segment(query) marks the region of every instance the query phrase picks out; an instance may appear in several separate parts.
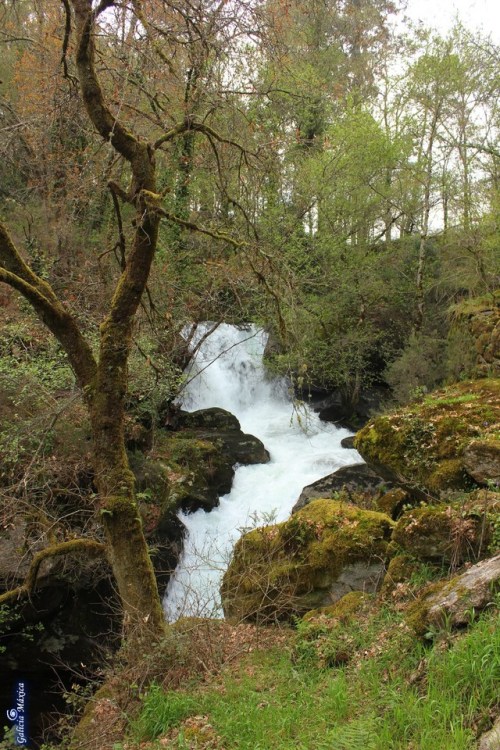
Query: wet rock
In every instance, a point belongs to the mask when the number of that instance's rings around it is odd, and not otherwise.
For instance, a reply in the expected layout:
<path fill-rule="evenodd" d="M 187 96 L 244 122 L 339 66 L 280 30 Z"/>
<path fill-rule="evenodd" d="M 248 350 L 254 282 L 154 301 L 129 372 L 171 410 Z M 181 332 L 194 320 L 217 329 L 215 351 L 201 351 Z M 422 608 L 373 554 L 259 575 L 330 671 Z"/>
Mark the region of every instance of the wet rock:
<path fill-rule="evenodd" d="M 214 408 L 200 410 L 190 413 L 182 412 L 179 418 L 180 427 L 194 432 L 198 438 L 216 442 L 223 454 L 227 456 L 234 464 L 238 463 L 245 465 L 260 463 L 267 463 L 270 459 L 269 454 L 260 440 L 254 436 L 242 432 L 238 419 L 229 412 L 223 409 L 214 407 Z"/>
<path fill-rule="evenodd" d="M 304 488 L 292 510 L 292 514 L 302 509 L 313 499 L 332 497 L 336 493 L 345 492 L 347 496 L 364 493 L 369 497 L 385 491 L 392 487 L 392 483 L 385 480 L 365 463 L 360 463 L 354 465 L 343 467 L 329 475 L 320 479 Z"/>
<path fill-rule="evenodd" d="M 500 554 L 492 558 L 483 561 L 471 567 L 463 573 L 445 582 L 439 582 L 430 586 L 417 601 L 409 608 L 407 616 L 408 623 L 418 635 L 424 635 L 433 629 L 438 629 L 463 626 L 469 624 L 477 612 L 481 611 L 491 603 L 500 588 Z"/>
<path fill-rule="evenodd" d="M 341 447 L 347 449 L 354 449 L 354 435 L 348 437 L 341 440 Z"/>

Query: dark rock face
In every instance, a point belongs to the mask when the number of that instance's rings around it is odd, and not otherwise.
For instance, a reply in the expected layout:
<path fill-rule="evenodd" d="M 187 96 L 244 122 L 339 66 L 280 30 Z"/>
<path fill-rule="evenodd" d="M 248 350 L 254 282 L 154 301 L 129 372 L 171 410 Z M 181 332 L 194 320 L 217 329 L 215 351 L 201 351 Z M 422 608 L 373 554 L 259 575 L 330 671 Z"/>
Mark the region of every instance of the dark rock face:
<path fill-rule="evenodd" d="M 349 495 L 353 494 L 364 493 L 376 495 L 393 487 L 392 483 L 384 479 L 364 463 L 360 463 L 342 468 L 331 474 L 305 487 L 292 510 L 292 514 L 298 511 L 314 499 L 331 497 L 334 493 L 344 491 Z"/>
<path fill-rule="evenodd" d="M 310 404 L 318 413 L 321 420 L 331 422 L 343 427 L 356 431 L 365 425 L 376 410 L 378 410 L 389 395 L 389 388 L 383 385 L 362 389 L 356 401 L 352 402 L 347 400 L 340 390 L 335 391 L 331 394 L 319 400 L 313 400 Z"/>
<path fill-rule="evenodd" d="M 246 465 L 260 463 L 267 463 L 270 459 L 269 454 L 260 440 L 254 436 L 242 432 L 238 419 L 229 412 L 221 408 L 214 407 L 189 413 L 181 412 L 179 419 L 179 427 L 194 431 L 198 438 L 215 442 L 222 452 L 234 463 Z"/>

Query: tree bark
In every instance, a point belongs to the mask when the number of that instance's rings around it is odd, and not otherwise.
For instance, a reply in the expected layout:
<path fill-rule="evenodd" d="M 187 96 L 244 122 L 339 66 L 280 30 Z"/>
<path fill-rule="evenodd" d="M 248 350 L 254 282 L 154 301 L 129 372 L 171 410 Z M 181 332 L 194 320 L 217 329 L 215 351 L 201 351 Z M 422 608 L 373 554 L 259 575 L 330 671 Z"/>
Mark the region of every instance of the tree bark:
<path fill-rule="evenodd" d="M 94 39 L 97 11 L 92 11 L 92 0 L 71 0 L 76 22 L 76 61 L 82 96 L 90 119 L 97 131 L 131 165 L 132 183 L 126 198 L 136 207 L 135 235 L 107 315 L 101 326 L 99 354 L 96 359 L 76 319 L 60 301 L 50 285 L 34 273 L 23 260 L 4 226 L 0 223 L 0 280 L 18 290 L 30 303 L 64 348 L 81 389 L 90 417 L 93 442 L 95 481 L 98 491 L 98 506 L 106 536 L 108 554 L 124 611 L 124 623 L 128 637 L 162 637 L 165 621 L 136 499 L 134 476 L 129 467 L 124 438 L 125 400 L 127 389 L 127 365 L 131 347 L 133 322 L 147 282 L 156 247 L 160 215 L 156 193 L 154 149 L 124 128 L 107 107 L 94 67 Z M 106 1 L 99 6 L 106 7 Z"/>

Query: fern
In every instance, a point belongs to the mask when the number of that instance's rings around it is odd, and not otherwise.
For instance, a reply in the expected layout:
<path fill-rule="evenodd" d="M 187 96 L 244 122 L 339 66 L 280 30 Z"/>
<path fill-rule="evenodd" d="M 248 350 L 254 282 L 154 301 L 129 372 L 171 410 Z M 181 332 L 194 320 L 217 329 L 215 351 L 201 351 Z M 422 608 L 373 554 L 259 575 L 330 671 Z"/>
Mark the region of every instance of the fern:
<path fill-rule="evenodd" d="M 380 724 L 380 720 L 373 716 L 363 716 L 348 723 L 335 727 L 332 732 L 328 732 L 328 745 L 336 750 L 376 750 L 377 746 L 377 737 Z"/>

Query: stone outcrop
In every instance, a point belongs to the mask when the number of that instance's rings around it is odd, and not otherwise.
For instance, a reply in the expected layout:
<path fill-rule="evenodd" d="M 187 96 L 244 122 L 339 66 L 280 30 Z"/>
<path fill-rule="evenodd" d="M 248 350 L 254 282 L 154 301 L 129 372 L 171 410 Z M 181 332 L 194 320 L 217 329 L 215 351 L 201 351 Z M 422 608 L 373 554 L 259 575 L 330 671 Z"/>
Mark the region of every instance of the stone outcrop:
<path fill-rule="evenodd" d="M 405 503 L 409 502 L 410 497 L 405 489 L 394 486 L 393 482 L 386 480 L 366 464 L 362 463 L 344 467 L 328 475 L 305 487 L 302 491 L 292 510 L 292 515 L 300 510 L 313 500 L 321 498 L 341 499 L 363 508 L 382 512 L 387 514 L 394 519 L 398 517 Z"/>
<path fill-rule="evenodd" d="M 446 489 L 471 489 L 478 484 L 484 484 L 500 474 L 500 438 L 498 430 L 500 419 L 500 380 L 491 378 L 459 383 L 431 394 L 422 400 L 386 415 L 378 417 L 369 423 L 356 435 L 355 446 L 367 463 L 383 476 L 422 488 L 434 496 Z"/>
<path fill-rule="evenodd" d="M 471 567 L 461 574 L 449 580 L 432 584 L 408 610 L 407 619 L 409 624 L 417 634 L 422 636 L 436 629 L 460 627 L 469 624 L 475 615 L 491 603 L 500 588 L 500 553 L 494 557 L 483 561 Z"/>
<path fill-rule="evenodd" d="M 451 311 L 451 323 L 449 337 L 449 350 L 451 360 L 456 359 L 454 376 L 458 379 L 460 377 L 500 377 L 500 289 L 483 297 L 466 300 L 454 306 Z"/>
<path fill-rule="evenodd" d="M 296 513 L 314 499 L 331 497 L 340 492 L 344 492 L 348 495 L 357 494 L 365 494 L 370 497 L 392 487 L 392 483 L 386 481 L 372 469 L 364 463 L 359 463 L 339 469 L 331 474 L 320 479 L 304 488 L 291 512 Z"/>
<path fill-rule="evenodd" d="M 236 545 L 231 562 L 223 580 L 221 591 L 224 610 L 227 617 L 238 620 L 253 620 L 261 622 L 285 620 L 313 609 L 331 604 L 352 590 L 374 592 L 381 580 L 393 522 L 386 514 L 361 509 L 348 503 L 321 499 L 312 502 L 292 516 L 290 520 L 277 525 L 256 529 L 244 535 Z"/>
<path fill-rule="evenodd" d="M 317 413 L 322 421 L 333 422 L 338 425 L 354 431 L 360 429 L 381 406 L 387 400 L 389 393 L 389 388 L 385 385 L 362 388 L 355 401 L 346 399 L 345 395 L 341 389 L 337 389 L 328 395 L 308 401 Z"/>
<path fill-rule="evenodd" d="M 262 442 L 257 437 L 242 432 L 238 419 L 229 412 L 221 408 L 215 407 L 192 412 L 181 412 L 179 419 L 179 426 L 182 431 L 192 432 L 196 437 L 213 442 L 220 449 L 222 453 L 230 459 L 232 465 L 237 463 L 245 465 L 269 462 L 270 457 Z"/>
<path fill-rule="evenodd" d="M 500 717 L 498 717 L 493 726 L 490 730 L 481 736 L 478 747 L 478 750 L 500 750 Z"/>
<path fill-rule="evenodd" d="M 494 436 L 489 439 L 482 439 L 474 440 L 465 448 L 463 456 L 464 466 L 469 475 L 478 483 L 484 485 L 492 484 L 500 487 L 500 440 Z"/>

